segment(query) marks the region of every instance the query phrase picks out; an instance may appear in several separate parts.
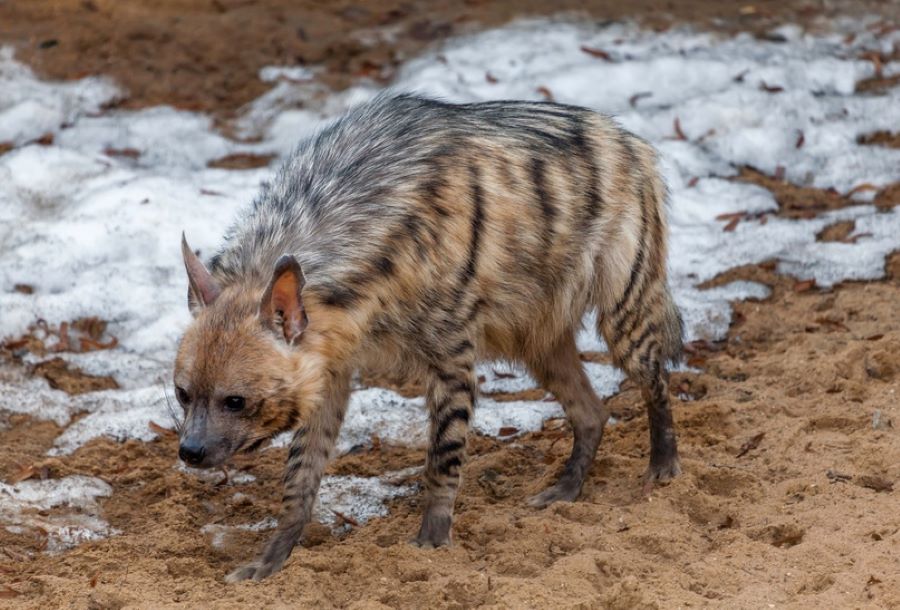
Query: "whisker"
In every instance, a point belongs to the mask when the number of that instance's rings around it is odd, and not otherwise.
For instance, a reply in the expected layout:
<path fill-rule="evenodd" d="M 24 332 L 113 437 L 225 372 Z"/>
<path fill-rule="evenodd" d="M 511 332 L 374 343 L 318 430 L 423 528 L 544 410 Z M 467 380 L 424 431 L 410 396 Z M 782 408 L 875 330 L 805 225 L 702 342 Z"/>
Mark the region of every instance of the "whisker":
<path fill-rule="evenodd" d="M 181 435 L 184 425 L 184 421 L 182 417 L 179 417 L 177 410 L 173 406 L 171 402 L 164 382 L 160 381 L 166 402 L 166 406 L 176 432 Z"/>

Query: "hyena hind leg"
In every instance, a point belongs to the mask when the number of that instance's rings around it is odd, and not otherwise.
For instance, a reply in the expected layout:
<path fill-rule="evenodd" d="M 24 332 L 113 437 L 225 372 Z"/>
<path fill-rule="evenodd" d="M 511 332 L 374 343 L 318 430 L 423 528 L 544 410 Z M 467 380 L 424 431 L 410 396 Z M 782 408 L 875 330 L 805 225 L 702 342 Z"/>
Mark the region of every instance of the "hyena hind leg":
<path fill-rule="evenodd" d="M 465 459 L 469 423 L 472 417 L 477 386 L 474 370 L 474 349 L 469 339 L 461 339 L 453 350 L 455 355 L 431 366 L 427 381 L 426 401 L 430 414 L 430 439 L 425 468 L 425 503 L 420 531 L 412 543 L 427 548 L 443 546 L 450 543 L 453 508 L 460 483 L 462 466 Z"/>
<path fill-rule="evenodd" d="M 679 475 L 681 471 L 673 420 L 669 397 L 667 362 L 679 358 L 681 353 L 682 322 L 667 290 L 661 285 L 655 288 L 662 292 L 655 298 L 649 298 L 639 305 L 602 318 L 600 322 L 600 329 L 610 349 L 614 362 L 625 371 L 639 387 L 648 413 L 650 440 L 650 461 L 644 477 L 644 492 L 649 493 L 657 482 L 667 482 Z"/>
<path fill-rule="evenodd" d="M 586 375 L 577 350 L 573 331 L 559 340 L 552 349 L 527 363 L 532 373 L 543 387 L 553 393 L 563 407 L 574 432 L 572 451 L 557 482 L 542 492 L 529 499 L 529 505 L 541 508 L 557 501 L 574 501 L 580 494 L 587 474 L 594 460 L 609 414 L 604 402 L 596 395 Z"/>

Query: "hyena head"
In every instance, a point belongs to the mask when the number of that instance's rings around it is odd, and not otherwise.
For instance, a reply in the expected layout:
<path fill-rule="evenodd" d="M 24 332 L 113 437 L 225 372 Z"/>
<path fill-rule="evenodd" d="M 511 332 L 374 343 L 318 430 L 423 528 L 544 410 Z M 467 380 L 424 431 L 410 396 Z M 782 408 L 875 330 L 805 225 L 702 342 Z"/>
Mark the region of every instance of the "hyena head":
<path fill-rule="evenodd" d="M 175 363 L 174 379 L 176 396 L 184 411 L 184 422 L 180 432 L 179 458 L 193 467 L 210 467 L 222 464 L 238 451 L 251 451 L 279 432 L 293 428 L 306 419 L 318 390 L 314 364 L 315 354 L 303 349 L 302 341 L 307 319 L 301 296 L 304 280 L 301 268 L 292 256 L 283 256 L 277 263 L 266 287 L 229 286 L 222 289 L 183 239 L 182 249 L 189 282 L 188 302 L 194 319 L 181 340 Z"/>

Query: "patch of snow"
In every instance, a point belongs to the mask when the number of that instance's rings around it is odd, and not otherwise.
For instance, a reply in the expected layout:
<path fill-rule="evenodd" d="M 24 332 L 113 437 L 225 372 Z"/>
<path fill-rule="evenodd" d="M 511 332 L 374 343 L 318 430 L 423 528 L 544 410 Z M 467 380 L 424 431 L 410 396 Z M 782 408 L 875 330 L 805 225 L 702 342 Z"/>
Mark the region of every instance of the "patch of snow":
<path fill-rule="evenodd" d="M 396 485 L 386 482 L 379 477 L 341 476 L 326 476 L 322 480 L 313 517 L 325 524 L 335 524 L 339 519 L 337 512 L 362 524 L 374 518 L 386 516 L 389 512 L 385 502 L 392 499 L 412 494 L 417 487 L 413 485 Z M 390 472 L 384 476 L 390 478 Z"/>
<path fill-rule="evenodd" d="M 336 448 L 338 453 L 344 453 L 359 445 L 369 445 L 373 435 L 378 437 L 384 444 L 422 446 L 426 443 L 428 431 L 428 417 L 423 398 L 407 399 L 393 391 L 381 388 L 367 388 L 352 393 L 349 406 Z"/>
<path fill-rule="evenodd" d="M 36 528 L 46 531 L 48 538 L 46 550 L 51 553 L 62 551 L 83 542 L 101 539 L 118 533 L 101 518 L 97 497 L 109 497 L 113 490 L 108 484 L 97 478 L 79 475 L 74 475 L 60 479 L 40 480 L 27 480 L 11 485 L 0 482 L 0 521 L 10 532 L 17 533 Z M 45 511 L 62 507 L 74 509 L 63 514 L 41 515 Z"/>
<path fill-rule="evenodd" d="M 115 100 L 120 94 L 119 90 L 108 78 L 92 77 L 65 83 L 39 81 L 30 68 L 14 60 L 12 47 L 1 47 L 0 52 L 0 143 L 20 144 L 37 139 L 46 134 L 54 134 L 67 125 L 88 114 L 99 112 L 103 106 Z"/>
<path fill-rule="evenodd" d="M 290 81 L 308 81 L 312 79 L 314 75 L 314 71 L 308 68 L 301 66 L 268 66 L 261 69 L 259 73 L 260 80 L 267 82 L 274 82 L 282 79 Z"/>
<path fill-rule="evenodd" d="M 313 518 L 319 522 L 339 529 L 345 526 L 342 517 L 350 519 L 361 525 L 374 518 L 386 516 L 388 512 L 387 501 L 414 493 L 418 489 L 416 485 L 397 484 L 392 481 L 405 478 L 419 469 L 406 469 L 402 471 L 390 472 L 380 477 L 340 476 L 325 476 L 322 481 L 314 510 Z M 265 531 L 277 528 L 277 520 L 272 516 L 257 522 L 236 525 L 214 524 L 205 524 L 200 531 L 209 537 L 211 546 L 220 550 L 227 545 L 228 536 L 236 531 Z"/>

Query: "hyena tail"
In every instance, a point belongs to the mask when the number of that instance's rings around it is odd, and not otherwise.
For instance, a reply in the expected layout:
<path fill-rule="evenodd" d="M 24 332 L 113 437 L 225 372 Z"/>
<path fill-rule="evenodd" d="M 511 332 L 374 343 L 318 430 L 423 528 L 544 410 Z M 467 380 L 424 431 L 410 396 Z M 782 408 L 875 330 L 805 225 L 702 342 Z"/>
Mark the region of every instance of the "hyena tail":
<path fill-rule="evenodd" d="M 681 361 L 683 354 L 683 348 L 684 326 L 682 317 L 672 297 L 670 290 L 666 287 L 662 313 L 661 354 L 665 362 L 674 365 Z"/>
<path fill-rule="evenodd" d="M 620 247 L 614 248 L 598 279 L 598 329 L 606 341 L 614 362 L 632 376 L 651 377 L 656 362 L 664 372 L 666 363 L 675 363 L 681 359 L 683 344 L 683 323 L 668 286 L 666 259 L 667 255 L 667 190 L 660 176 L 653 150 L 637 140 L 631 144 L 636 152 L 635 174 L 639 177 L 628 206 L 640 213 L 624 216 L 619 232 Z"/>
<path fill-rule="evenodd" d="M 637 203 L 642 214 L 632 227 L 624 227 L 624 239 L 634 238 L 634 255 L 620 265 L 606 267 L 615 276 L 608 279 L 607 286 L 620 288 L 607 294 L 599 308 L 598 327 L 607 343 L 613 360 L 640 388 L 648 412 L 651 447 L 645 490 L 655 482 L 669 480 L 680 472 L 673 420 L 668 395 L 668 373 L 665 364 L 680 361 L 683 345 L 683 323 L 668 286 L 666 271 L 666 232 L 665 212 L 666 191 L 654 168 L 648 165 L 642 168 L 648 179 L 638 191 Z"/>

